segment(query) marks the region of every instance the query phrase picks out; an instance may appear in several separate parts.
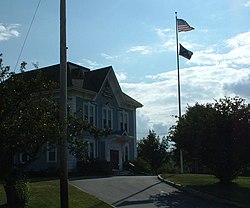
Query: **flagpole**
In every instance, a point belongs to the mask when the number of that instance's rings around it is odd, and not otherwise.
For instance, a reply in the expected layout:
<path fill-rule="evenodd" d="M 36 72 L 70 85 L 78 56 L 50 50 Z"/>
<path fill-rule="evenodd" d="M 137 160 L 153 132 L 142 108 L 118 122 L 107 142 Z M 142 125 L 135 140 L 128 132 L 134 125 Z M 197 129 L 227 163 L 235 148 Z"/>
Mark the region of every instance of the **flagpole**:
<path fill-rule="evenodd" d="M 179 116 L 179 120 L 181 117 L 181 103 L 180 86 L 180 75 L 179 64 L 180 66 L 179 61 L 179 49 L 178 32 L 178 25 L 177 16 L 177 12 L 175 12 L 176 22 L 176 50 L 177 54 L 176 52 L 177 64 L 177 72 L 178 88 L 178 104 Z M 183 173 L 183 158 L 182 151 L 180 148 L 180 173 Z"/>
<path fill-rule="evenodd" d="M 60 0 L 60 121 L 62 126 L 63 132 L 63 137 L 60 142 L 60 202 L 61 208 L 68 208 L 69 206 L 68 193 L 68 179 L 67 156 L 67 58 L 66 35 L 66 0 Z"/>

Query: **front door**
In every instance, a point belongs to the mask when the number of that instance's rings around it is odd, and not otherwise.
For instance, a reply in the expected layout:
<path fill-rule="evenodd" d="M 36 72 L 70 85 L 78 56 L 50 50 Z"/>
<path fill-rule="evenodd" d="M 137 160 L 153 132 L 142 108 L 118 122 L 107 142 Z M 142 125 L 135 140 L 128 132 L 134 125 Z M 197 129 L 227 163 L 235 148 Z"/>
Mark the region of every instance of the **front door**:
<path fill-rule="evenodd" d="M 113 169 L 119 169 L 119 151 L 117 150 L 110 150 L 110 161 Z"/>

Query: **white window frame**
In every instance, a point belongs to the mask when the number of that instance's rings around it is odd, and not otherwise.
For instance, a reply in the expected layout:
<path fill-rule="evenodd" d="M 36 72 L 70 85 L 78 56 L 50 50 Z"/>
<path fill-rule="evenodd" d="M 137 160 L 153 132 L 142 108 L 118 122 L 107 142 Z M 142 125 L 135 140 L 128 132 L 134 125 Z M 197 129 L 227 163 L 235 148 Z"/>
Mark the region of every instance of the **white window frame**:
<path fill-rule="evenodd" d="M 49 142 L 47 142 L 47 163 L 52 163 L 53 161 L 53 163 L 57 162 L 57 147 L 53 148 L 52 149 Z M 54 151 L 55 156 L 55 160 L 50 160 L 50 153 L 53 153 Z"/>
<path fill-rule="evenodd" d="M 93 142 L 89 142 L 88 147 L 88 155 L 90 159 L 92 159 L 97 158 L 95 156 L 95 143 Z M 92 158 L 90 154 L 91 150 L 91 145 L 93 145 L 93 158 Z"/>
<path fill-rule="evenodd" d="M 124 159 L 123 157 L 124 162 L 130 161 L 128 160 L 130 160 L 129 153 L 129 145 L 125 145 L 124 148 Z M 128 152 L 127 153 L 127 161 L 126 160 L 126 147 Z"/>
<path fill-rule="evenodd" d="M 93 108 L 93 121 L 92 125 L 95 126 L 96 126 L 96 122 L 95 119 L 96 121 L 95 117 L 96 119 L 95 113 L 95 109 L 96 109 L 94 104 L 87 103 L 83 103 L 83 118 L 89 122 L 90 124 L 91 122 L 91 118 L 90 120 L 91 116 L 90 117 L 91 113 L 91 108 Z M 87 107 L 87 119 L 85 119 L 86 114 L 85 113 L 85 107 Z"/>
<path fill-rule="evenodd" d="M 125 131 L 129 132 L 129 116 L 128 112 L 123 111 L 119 111 L 118 116 L 118 126 L 119 130 L 127 130 Z M 127 124 L 127 129 L 125 128 L 126 126 Z M 122 122 L 122 126 L 121 128 L 121 124 Z M 122 121 L 121 119 L 122 117 Z"/>
<path fill-rule="evenodd" d="M 113 129 L 113 109 L 106 106 L 102 108 L 102 126 L 103 128 L 108 127 L 112 129 Z M 110 127 L 109 124 L 109 114 L 111 118 L 110 119 Z M 104 120 L 106 117 L 106 121 L 104 125 Z"/>

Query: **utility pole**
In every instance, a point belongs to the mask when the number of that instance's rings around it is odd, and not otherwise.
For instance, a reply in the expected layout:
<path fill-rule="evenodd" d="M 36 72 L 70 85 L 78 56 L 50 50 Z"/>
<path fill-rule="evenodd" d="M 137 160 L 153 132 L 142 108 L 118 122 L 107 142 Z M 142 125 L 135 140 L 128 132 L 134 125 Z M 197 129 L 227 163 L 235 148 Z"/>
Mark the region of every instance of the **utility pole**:
<path fill-rule="evenodd" d="M 60 141 L 60 198 L 61 208 L 67 208 L 69 207 L 68 198 L 68 179 L 67 156 L 67 57 L 66 34 L 66 0 L 60 0 L 60 120 L 63 131 L 63 137 Z"/>

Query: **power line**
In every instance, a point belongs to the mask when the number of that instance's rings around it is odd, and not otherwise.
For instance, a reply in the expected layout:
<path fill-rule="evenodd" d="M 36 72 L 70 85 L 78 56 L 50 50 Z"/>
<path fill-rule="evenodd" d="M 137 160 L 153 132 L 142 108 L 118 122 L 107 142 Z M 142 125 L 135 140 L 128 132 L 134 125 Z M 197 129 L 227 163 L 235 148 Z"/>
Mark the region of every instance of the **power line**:
<path fill-rule="evenodd" d="M 39 1 L 34 14 L 31 21 L 28 31 L 25 38 L 19 54 L 14 70 L 14 72 L 15 72 L 19 61 L 25 45 L 29 34 L 34 21 L 36 15 L 39 8 L 40 4 L 42 0 L 39 0 Z"/>

